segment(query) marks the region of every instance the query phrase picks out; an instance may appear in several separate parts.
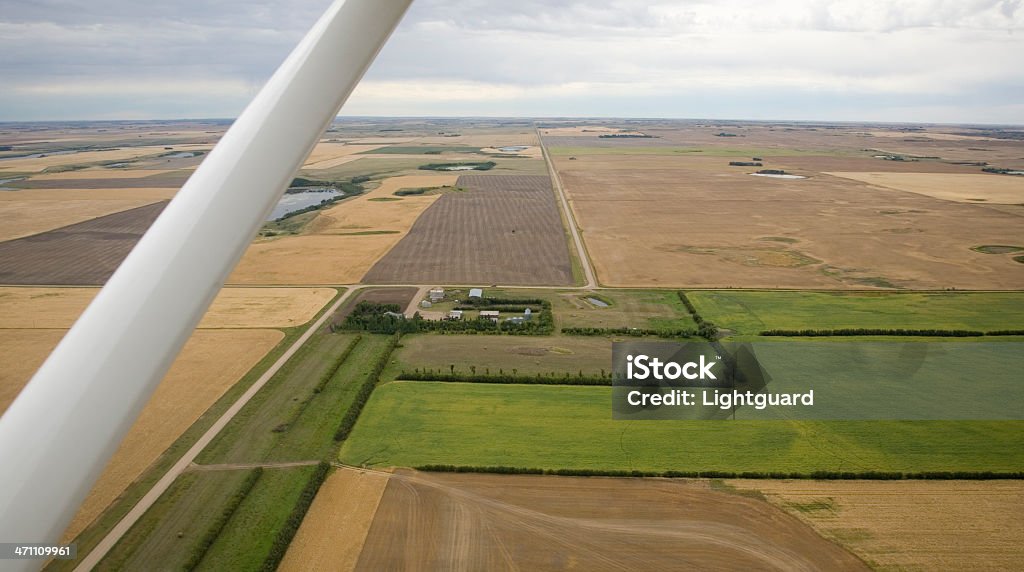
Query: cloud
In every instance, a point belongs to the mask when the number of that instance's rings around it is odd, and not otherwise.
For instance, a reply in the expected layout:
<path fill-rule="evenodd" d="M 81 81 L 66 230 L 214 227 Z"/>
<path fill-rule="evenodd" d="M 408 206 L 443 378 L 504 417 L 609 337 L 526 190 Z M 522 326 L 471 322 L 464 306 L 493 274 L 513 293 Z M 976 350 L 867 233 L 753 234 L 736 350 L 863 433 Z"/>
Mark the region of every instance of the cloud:
<path fill-rule="evenodd" d="M 1013 99 L 1002 91 L 1024 84 L 1024 74 L 1013 58 L 1024 51 L 1022 0 L 716 0 L 611 0 L 565 1 L 418 0 L 345 109 L 345 113 L 431 115 L 468 113 L 485 114 L 561 115 L 576 108 L 600 115 L 636 115 L 637 108 L 672 116 L 725 116 L 731 112 L 793 118 L 841 114 L 843 119 L 873 119 L 911 113 L 917 101 L 931 121 L 990 121 L 995 112 L 999 122 L 1024 122 L 1019 105 L 979 106 L 978 102 Z M 0 96 L 0 119 L 39 119 L 70 115 L 116 117 L 119 110 L 156 117 L 236 115 L 326 7 L 327 0 L 244 1 L 146 3 L 123 0 L 0 0 L 0 73 L 6 85 Z"/>

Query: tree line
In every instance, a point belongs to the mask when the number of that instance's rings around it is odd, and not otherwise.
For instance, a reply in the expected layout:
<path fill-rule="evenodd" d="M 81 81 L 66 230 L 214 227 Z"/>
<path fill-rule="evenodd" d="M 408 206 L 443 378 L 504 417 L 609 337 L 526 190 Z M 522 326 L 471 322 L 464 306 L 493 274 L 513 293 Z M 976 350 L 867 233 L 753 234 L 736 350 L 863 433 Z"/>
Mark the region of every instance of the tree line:
<path fill-rule="evenodd" d="M 331 331 L 346 330 L 385 334 L 405 334 L 435 332 L 443 334 L 495 334 L 518 335 L 547 335 L 553 332 L 554 326 L 550 303 L 546 301 L 536 304 L 526 303 L 533 301 L 512 301 L 524 309 L 529 306 L 540 306 L 540 311 L 533 313 L 530 319 L 516 324 L 505 320 L 494 321 L 486 318 L 425 320 L 418 312 L 411 318 L 405 318 L 399 305 L 363 301 L 358 303 L 342 324 L 331 324 Z M 472 310 L 485 309 L 493 306 L 486 304 L 474 304 L 465 308 Z"/>
<path fill-rule="evenodd" d="M 334 435 L 334 442 L 342 442 L 347 438 L 355 424 L 363 408 L 368 401 L 380 379 L 381 374 L 385 368 L 391 355 L 397 346 L 402 334 L 397 332 L 389 339 L 388 344 L 374 365 L 342 419 Z"/>
<path fill-rule="evenodd" d="M 697 325 L 697 335 L 711 341 L 717 340 L 719 332 L 718 327 L 712 322 L 705 320 L 699 313 L 684 291 L 678 291 L 677 293 L 680 300 L 690 314 Z"/>
<path fill-rule="evenodd" d="M 467 374 L 459 372 L 428 369 L 416 369 L 412 372 L 403 371 L 395 378 L 404 381 L 458 382 L 467 383 L 510 384 L 556 385 L 612 386 L 612 378 L 603 371 L 601 375 L 585 374 L 581 371 L 575 374 L 567 372 L 560 374 L 555 372 L 545 373 L 537 373 L 533 375 L 518 375 L 518 370 L 511 374 L 506 374 L 503 370 L 497 374 L 475 374 L 476 367 L 472 365 L 473 373 Z"/>
<path fill-rule="evenodd" d="M 240 505 L 254 487 L 264 471 L 260 466 L 250 470 L 245 479 L 228 500 L 224 507 L 211 524 L 197 543 L 192 549 L 189 558 L 183 566 L 184 570 L 191 571 L 198 567 L 198 566 Z"/>
<path fill-rule="evenodd" d="M 690 338 L 698 335 L 696 330 L 690 329 L 672 329 L 668 330 L 660 329 L 622 327 L 618 328 L 578 327 L 569 327 L 560 329 L 562 333 L 567 335 L 582 336 L 609 336 L 614 335 L 638 337 L 645 337 L 649 336 L 665 338 Z"/>
<path fill-rule="evenodd" d="M 915 472 L 871 471 L 828 471 L 794 472 L 748 471 L 743 472 L 729 471 L 651 471 L 571 468 L 555 469 L 546 469 L 503 466 L 471 466 L 436 464 L 429 464 L 415 467 L 419 471 L 432 472 L 553 475 L 560 476 L 655 477 L 668 478 L 757 479 L 855 480 L 973 480 L 1024 479 L 1024 471 L 1010 472 L 978 471 L 937 471 Z"/>
<path fill-rule="evenodd" d="M 275 572 L 282 561 L 291 542 L 298 530 L 319 489 L 325 480 L 329 472 L 330 464 L 322 460 L 309 478 L 289 516 L 275 538 L 270 550 L 262 564 L 261 570 L 265 572 Z"/>
<path fill-rule="evenodd" d="M 760 336 L 814 337 L 843 336 L 899 336 L 922 337 L 971 337 L 1024 335 L 1024 330 L 1010 330 L 982 331 L 959 329 L 897 329 L 875 328 L 841 328 L 837 329 L 773 329 L 761 331 Z"/>

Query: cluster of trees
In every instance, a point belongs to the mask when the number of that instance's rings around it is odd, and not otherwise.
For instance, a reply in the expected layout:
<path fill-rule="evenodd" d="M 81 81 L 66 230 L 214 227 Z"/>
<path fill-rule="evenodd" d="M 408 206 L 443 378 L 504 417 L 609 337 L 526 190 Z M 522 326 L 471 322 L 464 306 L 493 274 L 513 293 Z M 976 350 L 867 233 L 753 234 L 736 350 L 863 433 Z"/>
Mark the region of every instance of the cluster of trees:
<path fill-rule="evenodd" d="M 474 170 L 484 171 L 492 169 L 498 164 L 493 161 L 487 161 L 485 162 L 465 162 L 443 163 L 431 163 L 419 166 L 418 169 L 423 170 L 431 170 L 446 171 L 456 167 L 470 167 Z"/>
<path fill-rule="evenodd" d="M 349 408 L 342 419 L 334 435 L 334 441 L 339 442 L 343 441 L 347 438 L 355 424 L 363 408 L 369 399 L 379 380 L 380 376 L 387 364 L 401 337 L 401 333 L 396 333 L 391 338 L 388 344 L 364 382 Z"/>
<path fill-rule="evenodd" d="M 321 461 L 307 482 L 286 521 L 275 538 L 270 551 L 262 563 L 261 569 L 265 572 L 272 572 L 276 571 L 315 497 L 318 491 L 328 474 L 330 467 L 329 463 Z"/>
<path fill-rule="evenodd" d="M 533 300 L 503 300 L 502 302 L 523 304 L 515 307 L 524 309 L 529 306 L 540 306 L 540 310 L 532 315 L 530 320 L 514 323 L 503 320 L 496 322 L 489 319 L 457 319 L 425 320 L 418 313 L 410 319 L 398 315 L 402 308 L 396 304 L 385 304 L 361 301 L 341 325 L 331 324 L 332 331 L 343 330 L 353 330 L 389 334 L 399 333 L 403 334 L 433 332 L 445 334 L 497 334 L 520 335 L 546 335 L 551 333 L 554 329 L 550 305 L 547 301 L 537 300 L 538 304 L 532 304 Z M 475 310 L 495 307 L 485 303 L 474 303 L 461 308 Z"/>
<path fill-rule="evenodd" d="M 483 374 L 476 374 L 476 366 L 471 366 L 471 374 L 455 373 L 453 365 L 450 371 L 427 369 L 421 370 L 417 367 L 413 372 L 403 371 L 397 376 L 397 380 L 412 381 L 458 382 L 473 383 L 506 384 L 572 385 L 603 386 L 612 386 L 612 377 L 602 370 L 601 375 L 586 375 L 581 371 L 575 374 L 568 372 L 561 374 L 554 372 L 531 375 L 518 375 L 518 370 L 513 370 L 512 374 L 507 374 L 501 369 L 498 374 L 490 374 L 489 369 Z"/>
<path fill-rule="evenodd" d="M 501 466 L 493 466 L 485 467 L 432 464 L 415 467 L 419 471 L 434 472 L 554 475 L 561 476 L 659 477 L 665 478 L 762 479 L 860 480 L 973 480 L 1024 479 L 1024 472 L 960 471 L 918 472 L 896 472 L 874 471 L 849 472 L 835 471 L 791 472 L 746 472 L 724 471 L 657 471 L 578 469 L 547 469 Z"/>
<path fill-rule="evenodd" d="M 842 328 L 838 329 L 775 329 L 760 331 L 761 336 L 816 337 L 841 336 L 893 336 L 934 337 L 970 337 L 1024 335 L 1024 330 L 1013 330 L 981 331 L 957 329 L 948 330 L 940 329 L 896 329 L 874 328 Z"/>
<path fill-rule="evenodd" d="M 651 135 L 645 134 L 604 134 L 597 136 L 600 138 L 654 138 L 656 137 Z"/>
<path fill-rule="evenodd" d="M 1017 169 L 998 168 L 992 167 L 982 168 L 982 172 L 986 172 L 998 174 L 1021 175 L 1024 171 Z"/>
<path fill-rule="evenodd" d="M 316 187 L 327 187 L 342 191 L 348 194 L 360 194 L 365 190 L 361 185 L 371 179 L 367 176 L 357 176 L 345 181 L 332 181 L 311 179 L 303 177 L 296 177 L 292 181 L 287 192 L 303 192 L 301 188 Z"/>
<path fill-rule="evenodd" d="M 570 327 L 561 329 L 562 333 L 567 335 L 586 336 L 601 336 L 616 335 L 640 337 L 651 336 L 665 338 L 689 338 L 698 335 L 697 331 L 690 329 L 673 329 L 669 330 L 642 328 L 630 328 L 626 327 L 614 328 L 580 327 Z"/>
<path fill-rule="evenodd" d="M 246 478 L 230 498 L 221 512 L 193 548 L 191 553 L 183 568 L 189 571 L 194 570 L 199 564 L 222 531 L 236 510 L 251 491 L 262 474 L 263 470 L 260 466 L 250 471 Z"/>
<path fill-rule="evenodd" d="M 717 340 L 719 332 L 717 326 L 713 323 L 704 319 L 698 312 L 693 304 L 688 298 L 685 292 L 679 290 L 678 295 L 683 305 L 691 315 L 693 319 L 698 326 L 697 335 L 711 341 Z"/>

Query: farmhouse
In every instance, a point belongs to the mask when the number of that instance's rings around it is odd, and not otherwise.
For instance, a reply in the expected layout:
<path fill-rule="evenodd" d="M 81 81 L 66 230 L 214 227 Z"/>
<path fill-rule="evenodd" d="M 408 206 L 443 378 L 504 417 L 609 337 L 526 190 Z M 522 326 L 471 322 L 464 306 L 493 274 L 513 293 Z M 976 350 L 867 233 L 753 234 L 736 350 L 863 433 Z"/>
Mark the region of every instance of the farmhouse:
<path fill-rule="evenodd" d="M 448 314 L 448 318 L 454 320 L 458 320 L 462 319 L 463 315 L 463 311 L 461 310 L 451 310 Z"/>
<path fill-rule="evenodd" d="M 436 302 L 444 299 L 444 288 L 434 288 L 429 291 L 429 298 L 431 302 Z"/>
<path fill-rule="evenodd" d="M 480 288 L 471 288 L 469 292 L 469 299 L 475 299 L 473 298 L 479 299 L 483 297 L 483 290 Z"/>
<path fill-rule="evenodd" d="M 423 308 L 431 308 L 433 304 L 428 300 L 422 300 L 419 305 Z"/>
<path fill-rule="evenodd" d="M 482 319 L 489 319 L 495 322 L 498 322 L 500 312 L 495 310 L 481 310 L 478 316 Z"/>

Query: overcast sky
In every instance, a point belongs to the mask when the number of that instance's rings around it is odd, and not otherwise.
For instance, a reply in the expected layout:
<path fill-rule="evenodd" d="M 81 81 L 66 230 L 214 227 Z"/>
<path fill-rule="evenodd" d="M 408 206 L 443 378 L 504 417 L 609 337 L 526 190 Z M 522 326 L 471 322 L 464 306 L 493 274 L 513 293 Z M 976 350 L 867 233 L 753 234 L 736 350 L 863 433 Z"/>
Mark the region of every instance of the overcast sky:
<path fill-rule="evenodd" d="M 468 116 L 584 116 L 1007 123 L 1024 124 L 1024 8 L 1021 0 L 585 0 L 417 0 L 341 114 L 345 115 Z M 325 8 L 330 0 L 181 0 L 153 2 L 134 0 L 0 0 L 0 120 L 183 118 L 235 117 Z"/>

